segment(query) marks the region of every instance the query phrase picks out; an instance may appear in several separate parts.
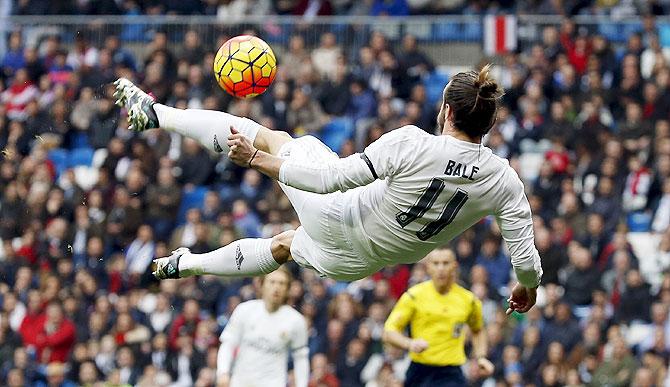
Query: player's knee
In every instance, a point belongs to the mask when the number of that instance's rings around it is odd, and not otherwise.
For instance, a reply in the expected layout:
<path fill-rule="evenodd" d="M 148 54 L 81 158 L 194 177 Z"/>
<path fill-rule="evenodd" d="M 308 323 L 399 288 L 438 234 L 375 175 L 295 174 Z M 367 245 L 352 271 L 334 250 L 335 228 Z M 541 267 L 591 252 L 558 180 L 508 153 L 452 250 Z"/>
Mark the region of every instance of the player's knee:
<path fill-rule="evenodd" d="M 294 235 L 295 235 L 295 230 L 288 230 L 272 238 L 271 249 L 273 257 L 277 262 L 281 264 L 285 263 L 289 260 L 290 256 L 290 250 Z"/>

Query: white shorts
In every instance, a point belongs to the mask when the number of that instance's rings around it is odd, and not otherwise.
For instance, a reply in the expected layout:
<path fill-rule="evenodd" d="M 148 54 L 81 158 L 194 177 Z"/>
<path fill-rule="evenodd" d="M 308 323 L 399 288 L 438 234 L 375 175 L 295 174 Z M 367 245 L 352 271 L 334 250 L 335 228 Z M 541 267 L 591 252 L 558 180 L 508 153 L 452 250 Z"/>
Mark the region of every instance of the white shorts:
<path fill-rule="evenodd" d="M 300 266 L 313 269 L 318 272 L 321 276 L 344 280 L 351 280 L 360 278 L 366 275 L 368 265 L 362 257 L 354 251 L 351 243 L 345 234 L 343 217 L 345 210 L 344 206 L 343 193 L 339 192 L 327 194 L 320 194 L 303 191 L 280 183 L 281 187 L 289 199 L 298 215 L 301 225 L 296 231 L 291 247 L 291 256 Z M 339 159 L 338 155 L 316 138 L 312 136 L 304 136 L 284 144 L 277 155 L 282 158 L 307 164 L 324 163 Z"/>

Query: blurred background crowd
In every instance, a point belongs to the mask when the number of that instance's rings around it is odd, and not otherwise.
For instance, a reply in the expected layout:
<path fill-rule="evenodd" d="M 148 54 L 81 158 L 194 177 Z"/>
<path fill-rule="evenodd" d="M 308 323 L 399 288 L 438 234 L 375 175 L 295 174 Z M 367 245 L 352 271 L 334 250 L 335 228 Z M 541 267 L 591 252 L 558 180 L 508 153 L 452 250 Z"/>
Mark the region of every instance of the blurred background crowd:
<path fill-rule="evenodd" d="M 210 68 L 215 51 L 229 34 L 204 44 L 199 28 L 187 29 L 178 43 L 159 28 L 139 49 L 113 33 L 94 43 L 85 32 L 74 39 L 48 34 L 35 45 L 26 44 L 25 31 L 9 31 L 6 51 L 0 58 L 0 306 L 0 384 L 10 386 L 134 385 L 147 386 L 211 386 L 214 382 L 218 336 L 237 303 L 256 297 L 257 282 L 204 277 L 158 283 L 150 276 L 150 260 L 183 245 L 200 254 L 243 237 L 269 237 L 299 224 L 282 190 L 253 170 L 244 170 L 208 153 L 198 143 L 157 129 L 140 134 L 127 131 L 126 115 L 113 104 L 111 82 L 122 75 L 134 80 L 161 102 L 178 107 L 223 110 L 296 135 L 315 133 L 343 156 L 354 153 L 389 130 L 411 123 L 434 133 L 440 92 L 449 77 L 443 63 L 434 63 L 411 34 L 391 39 L 382 32 L 370 31 L 361 47 L 346 47 L 337 31 L 314 38 L 297 32 L 273 47 L 279 54 L 279 77 L 265 95 L 249 100 L 233 100 L 217 87 Z M 464 367 L 473 385 L 534 386 L 653 386 L 670 385 L 670 177 L 670 48 L 661 45 L 653 16 L 647 14 L 640 29 L 615 44 L 603 35 L 587 33 L 569 19 L 543 28 L 540 40 L 498 59 L 494 72 L 507 91 L 496 124 L 484 142 L 511 163 L 524 179 L 535 218 L 535 236 L 545 272 L 538 305 L 525 316 L 506 317 L 504 299 L 512 282 L 510 262 L 495 222 L 486 218 L 451 243 L 460 263 L 460 280 L 482 300 L 495 377 L 480 381 L 476 367 Z M 393 266 L 367 279 L 348 284 L 325 279 L 295 266 L 288 302 L 308 318 L 312 369 L 310 387 L 401 386 L 408 360 L 403 352 L 381 346 L 382 323 L 404 289 L 428 278 L 422 264 Z M 121 13 L 138 4 L 132 1 L 57 2 L 22 0 L 14 2 L 13 13 Z M 222 14 L 247 1 L 143 2 L 142 12 Z M 358 1 L 279 1 L 263 12 L 294 13 L 315 12 L 316 5 L 334 12 L 357 7 Z M 463 1 L 360 1 L 369 8 L 398 6 L 408 13 L 442 4 L 466 5 Z M 568 3 L 585 11 L 598 9 L 589 2 L 565 2 L 558 11 L 559 1 L 528 1 L 543 12 L 566 13 Z M 440 79 L 438 95 L 430 92 L 433 80 Z M 650 2 L 652 10 L 666 3 Z M 467 6 L 489 5 L 484 0 Z"/>
<path fill-rule="evenodd" d="M 393 16 L 439 14 L 475 14 L 483 12 L 512 11 L 523 14 L 561 15 L 568 14 L 585 14 L 622 16 L 649 13 L 660 15 L 665 15 L 670 4 L 667 0 L 636 1 L 624 0 L 595 1 L 591 0 L 566 0 L 562 1 L 548 0 L 477 0 L 473 1 L 459 0 L 278 0 L 144 0 L 62 0 L 58 1 L 40 0 L 4 0 L 7 8 L 13 5 L 13 14 L 22 15 L 45 15 L 49 14 L 70 15 L 137 15 L 138 13 L 150 15 L 215 15 L 220 18 L 247 15 L 303 15 L 307 17 L 333 15 L 386 15 Z"/>

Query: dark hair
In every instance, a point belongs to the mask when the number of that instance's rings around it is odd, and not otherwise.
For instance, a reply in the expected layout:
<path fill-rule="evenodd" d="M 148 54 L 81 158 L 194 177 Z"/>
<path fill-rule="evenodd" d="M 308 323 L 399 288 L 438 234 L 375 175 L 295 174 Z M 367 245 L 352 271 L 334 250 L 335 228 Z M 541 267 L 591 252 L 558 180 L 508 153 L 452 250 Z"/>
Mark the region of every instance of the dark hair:
<path fill-rule="evenodd" d="M 488 132 L 495 122 L 499 101 L 504 92 L 495 80 L 489 76 L 491 64 L 487 64 L 478 72 L 474 71 L 462 72 L 455 75 L 444 89 L 442 109 L 438 118 L 438 123 L 442 128 L 446 120 L 444 108 L 446 104 L 450 105 L 453 126 L 457 129 L 472 137 L 483 136 Z"/>

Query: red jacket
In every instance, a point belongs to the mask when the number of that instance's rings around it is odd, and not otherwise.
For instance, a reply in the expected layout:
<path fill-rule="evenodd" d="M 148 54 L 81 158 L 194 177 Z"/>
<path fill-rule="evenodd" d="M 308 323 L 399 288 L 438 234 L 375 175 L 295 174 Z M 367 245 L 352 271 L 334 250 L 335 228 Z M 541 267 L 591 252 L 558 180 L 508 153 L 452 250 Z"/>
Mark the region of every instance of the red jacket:
<path fill-rule="evenodd" d="M 43 312 L 38 314 L 33 314 L 27 313 L 22 321 L 21 325 L 19 328 L 19 332 L 22 338 L 24 345 L 29 346 L 31 345 L 36 346 L 36 340 L 38 333 L 39 326 L 43 325 L 44 320 L 46 317 Z"/>
<path fill-rule="evenodd" d="M 35 319 L 28 319 L 28 315 L 23 321 L 20 330 L 25 344 L 35 345 L 38 362 L 42 360 L 42 355 L 43 351 L 48 349 L 50 352 L 48 362 L 66 362 L 75 343 L 75 325 L 67 319 L 63 320 L 58 328 L 53 332 L 49 334 L 46 330 L 46 315 L 42 314 Z"/>
<path fill-rule="evenodd" d="M 576 72 L 581 75 L 586 71 L 588 63 L 588 59 L 591 53 L 591 48 L 589 43 L 587 42 L 583 50 L 578 50 L 576 46 L 575 41 L 569 36 L 565 34 L 560 34 L 560 41 L 567 53 L 568 60 L 573 66 Z"/>
<path fill-rule="evenodd" d="M 177 340 L 179 336 L 181 336 L 182 330 L 185 330 L 187 334 L 193 338 L 195 337 L 195 329 L 201 318 L 196 318 L 194 322 L 187 322 L 183 314 L 176 317 L 169 332 L 169 343 L 172 348 L 177 349 Z M 187 323 L 190 324 L 189 327 L 186 327 Z"/>

